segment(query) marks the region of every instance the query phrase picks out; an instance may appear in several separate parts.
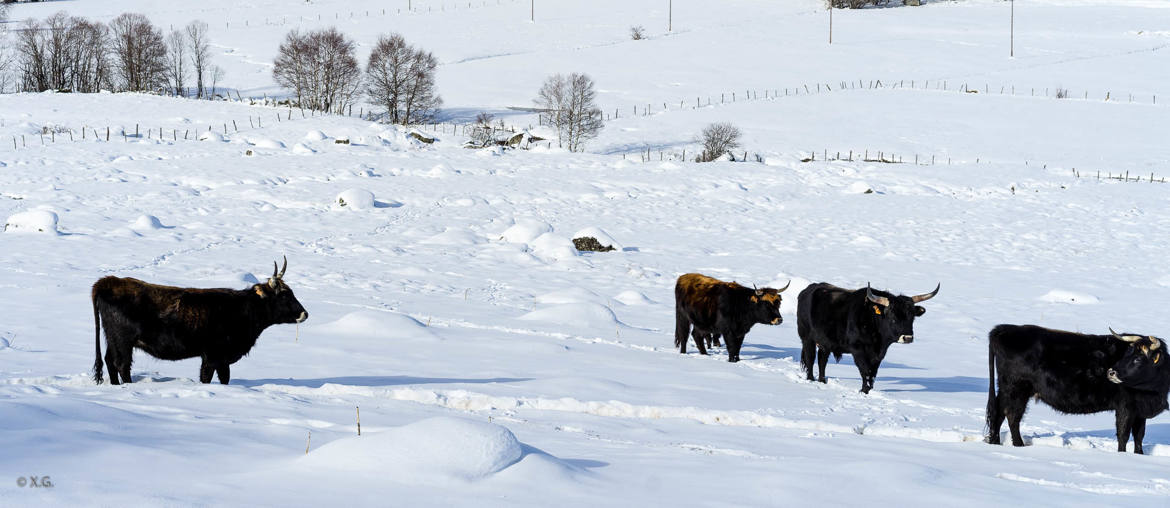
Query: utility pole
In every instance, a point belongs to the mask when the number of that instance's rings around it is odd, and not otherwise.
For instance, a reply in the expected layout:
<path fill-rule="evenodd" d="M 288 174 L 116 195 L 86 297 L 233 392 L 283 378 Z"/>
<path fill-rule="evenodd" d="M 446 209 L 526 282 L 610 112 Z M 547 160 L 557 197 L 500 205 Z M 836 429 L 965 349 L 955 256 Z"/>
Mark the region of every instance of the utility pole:
<path fill-rule="evenodd" d="M 674 0 L 669 0 L 668 3 L 668 32 L 672 31 L 672 1 Z"/>
<path fill-rule="evenodd" d="M 1010 56 L 1014 58 L 1014 0 L 1011 0 L 1011 24 L 1010 33 L 1011 31 L 1010 40 Z"/>
<path fill-rule="evenodd" d="M 530 0 L 530 21 L 534 23 L 534 0 Z"/>
<path fill-rule="evenodd" d="M 832 45 L 832 38 L 833 16 L 833 6 L 830 0 L 829 7 L 830 16 L 829 25 L 829 44 Z"/>

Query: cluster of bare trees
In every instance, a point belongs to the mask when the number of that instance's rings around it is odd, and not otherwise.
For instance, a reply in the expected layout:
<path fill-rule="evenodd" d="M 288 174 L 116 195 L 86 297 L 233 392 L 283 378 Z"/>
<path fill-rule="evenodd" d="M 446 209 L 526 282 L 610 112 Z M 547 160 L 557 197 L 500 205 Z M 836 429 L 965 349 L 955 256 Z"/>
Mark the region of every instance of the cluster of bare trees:
<path fill-rule="evenodd" d="M 597 136 L 604 124 L 602 112 L 595 104 L 596 95 L 595 86 L 591 78 L 585 74 L 573 73 L 565 76 L 558 73 L 548 78 L 539 91 L 537 97 L 534 101 L 537 106 L 543 109 L 552 126 L 558 131 L 558 145 L 574 152 L 582 150 L 585 142 Z"/>
<path fill-rule="evenodd" d="M 206 24 L 197 21 L 164 37 L 163 32 L 142 14 L 124 13 L 106 25 L 60 12 L 42 21 L 30 18 L 16 33 L 13 54 L 7 55 L 16 71 L 18 89 L 25 91 L 67 90 L 85 93 L 97 92 L 101 90 L 146 91 L 172 90 L 177 95 L 186 95 L 188 79 L 194 77 L 196 85 L 195 92 L 196 97 L 209 97 L 214 91 L 214 84 L 222 75 L 222 70 L 210 63 L 210 52 Z M 0 53 L 0 74 L 4 74 L 5 55 Z M 209 77 L 213 84 L 211 91 L 204 85 Z M 5 88 L 0 80 L 0 92 Z"/>
<path fill-rule="evenodd" d="M 284 88 L 292 90 L 300 107 L 341 113 L 354 102 L 361 89 L 361 72 L 355 54 L 356 43 L 334 28 L 303 32 L 295 29 L 288 33 L 283 43 L 279 46 L 273 72 L 275 81 Z"/>
<path fill-rule="evenodd" d="M 435 71 L 439 62 L 431 53 L 411 46 L 398 34 L 381 36 L 372 50 L 363 75 L 355 55 L 356 43 L 334 28 L 303 32 L 292 30 L 279 47 L 273 71 L 276 82 L 293 93 L 299 107 L 342 113 L 361 97 L 362 91 L 374 103 L 386 108 L 386 117 L 391 123 L 408 124 L 420 123 L 431 120 L 443 101 L 436 91 Z"/>

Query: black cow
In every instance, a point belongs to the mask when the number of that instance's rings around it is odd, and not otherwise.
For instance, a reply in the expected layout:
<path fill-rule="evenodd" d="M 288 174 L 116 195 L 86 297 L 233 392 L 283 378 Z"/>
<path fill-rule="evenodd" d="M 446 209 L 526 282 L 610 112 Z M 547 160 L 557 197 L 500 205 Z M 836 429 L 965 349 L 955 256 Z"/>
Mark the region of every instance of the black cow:
<path fill-rule="evenodd" d="M 802 344 L 801 364 L 808 380 L 813 381 L 813 363 L 815 359 L 819 367 L 819 382 L 826 383 L 825 370 L 830 353 L 839 361 L 842 354 L 851 354 L 862 378 L 861 393 L 868 393 L 873 387 L 878 369 L 891 343 L 912 343 L 914 319 L 925 312 L 925 308 L 915 304 L 934 298 L 940 286 L 930 293 L 909 297 L 896 295 L 883 291 L 876 291 L 871 288 L 848 290 L 826 283 L 816 283 L 809 286 L 798 295 L 797 328 Z"/>
<path fill-rule="evenodd" d="M 737 362 L 745 335 L 757 323 L 776 325 L 783 321 L 779 311 L 781 300 L 780 293 L 787 289 L 788 285 L 781 289 L 767 288 L 755 289 L 745 287 L 735 282 L 726 282 L 696 273 L 689 273 L 679 277 L 675 287 L 676 307 L 676 322 L 675 345 L 681 353 L 685 353 L 689 334 L 693 337 L 700 354 L 707 355 L 704 342 L 713 341 L 717 343 L 721 335 L 726 343 L 730 362 Z"/>
<path fill-rule="evenodd" d="M 274 262 L 274 275 L 265 284 L 256 284 L 245 290 L 183 288 L 150 284 L 134 278 L 103 277 L 94 284 L 91 293 L 94 311 L 96 356 L 93 377 L 96 383 L 102 383 L 101 329 L 105 329 L 107 349 L 105 358 L 112 384 L 130 383 L 133 348 L 138 348 L 157 358 L 171 361 L 201 356 L 200 381 L 209 384 L 214 371 L 222 384 L 228 384 L 230 376 L 229 366 L 248 353 L 263 330 L 274 324 L 304 322 L 308 314 L 282 279 L 288 262 L 286 258 L 278 273 Z"/>
<path fill-rule="evenodd" d="M 1024 446 L 1019 427 L 1030 397 L 1035 397 L 1062 413 L 1087 414 L 1110 410 L 1115 411 L 1116 433 L 1119 452 L 1124 452 L 1132 431 L 1135 453 L 1140 454 L 1147 420 L 1167 409 L 1167 396 L 1170 391 L 1170 370 L 1165 341 L 1151 336 L 1127 335 L 1087 335 L 1032 326 L 998 325 L 989 334 L 989 389 L 986 417 L 988 429 L 986 442 L 1000 444 L 1000 427 L 1006 417 L 1014 446 Z M 996 380 L 1000 390 L 996 394 Z"/>

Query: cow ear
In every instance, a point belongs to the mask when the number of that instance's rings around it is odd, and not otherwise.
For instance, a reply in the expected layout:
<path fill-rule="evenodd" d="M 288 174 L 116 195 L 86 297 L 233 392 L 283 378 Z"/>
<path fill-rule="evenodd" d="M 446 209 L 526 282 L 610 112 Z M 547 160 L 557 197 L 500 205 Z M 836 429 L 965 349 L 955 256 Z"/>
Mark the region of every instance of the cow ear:
<path fill-rule="evenodd" d="M 1153 362 L 1155 365 L 1159 363 L 1162 357 L 1162 353 L 1156 353 L 1153 357 Z"/>
<path fill-rule="evenodd" d="M 875 315 L 882 315 L 883 311 L 881 307 L 881 306 L 874 304 L 872 305 L 871 306 L 872 310 Z"/>
<path fill-rule="evenodd" d="M 267 298 L 268 294 L 264 285 L 257 284 L 253 288 L 255 293 L 261 298 Z"/>
<path fill-rule="evenodd" d="M 925 307 L 915 305 L 917 306 L 914 307 L 915 316 L 922 316 L 926 311 Z"/>

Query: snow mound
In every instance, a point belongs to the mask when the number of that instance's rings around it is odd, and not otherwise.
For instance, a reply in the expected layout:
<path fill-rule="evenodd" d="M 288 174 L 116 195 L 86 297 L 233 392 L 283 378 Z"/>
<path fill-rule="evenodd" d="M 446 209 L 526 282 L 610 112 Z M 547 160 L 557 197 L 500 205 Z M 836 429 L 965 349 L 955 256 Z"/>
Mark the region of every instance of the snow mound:
<path fill-rule="evenodd" d="M 552 226 L 544 222 L 533 220 L 523 220 L 517 222 L 502 233 L 501 239 L 510 243 L 527 243 L 532 241 L 543 234 L 551 232 L 553 230 Z"/>
<path fill-rule="evenodd" d="M 1099 303 L 1099 299 L 1092 295 L 1071 291 L 1058 289 L 1054 289 L 1038 298 L 1042 301 L 1052 303 L 1064 303 L 1082 305 L 1095 304 Z"/>
<path fill-rule="evenodd" d="M 454 417 L 433 417 L 382 432 L 335 440 L 313 451 L 301 460 L 316 470 L 374 471 L 399 481 L 417 481 L 440 480 L 474 481 L 488 477 L 520 461 L 524 454 L 521 444 L 507 428 L 490 423 Z"/>
<path fill-rule="evenodd" d="M 551 233 L 544 233 L 529 243 L 534 254 L 540 257 L 556 260 L 572 258 L 578 256 L 579 253 L 570 239 Z"/>
<path fill-rule="evenodd" d="M 226 138 L 222 135 L 218 133 L 211 131 L 206 131 L 208 132 L 201 133 L 198 138 L 199 141 L 206 141 L 227 142 Z"/>
<path fill-rule="evenodd" d="M 862 181 L 858 181 L 851 184 L 845 189 L 844 193 L 849 194 L 870 194 L 874 192 L 873 188 L 868 184 Z"/>
<path fill-rule="evenodd" d="M 624 304 L 633 306 L 650 305 L 655 303 L 642 293 L 634 290 L 627 290 L 620 293 L 613 298 L 615 300 Z"/>
<path fill-rule="evenodd" d="M 335 200 L 339 206 L 353 209 L 362 210 L 375 208 L 374 194 L 368 190 L 352 188 L 339 194 Z"/>
<path fill-rule="evenodd" d="M 10 342 L 6 339 L 2 337 L 0 337 L 0 350 L 2 350 L 10 348 Z"/>
<path fill-rule="evenodd" d="M 460 171 L 452 168 L 446 164 L 438 164 L 433 167 L 428 172 L 421 174 L 424 176 L 434 178 L 442 178 L 457 175 L 461 173 Z"/>
<path fill-rule="evenodd" d="M 11 215 L 6 221 L 4 228 L 4 232 L 29 233 L 46 233 L 55 235 L 58 234 L 57 223 L 58 225 L 58 217 L 56 213 L 45 210 L 31 210 Z"/>
<path fill-rule="evenodd" d="M 311 154 L 316 153 L 316 151 L 303 143 L 296 143 L 291 150 L 294 154 Z"/>
<path fill-rule="evenodd" d="M 130 226 L 131 229 L 136 231 L 147 230 L 154 230 L 166 228 L 157 217 L 150 215 L 140 215 Z"/>
<path fill-rule="evenodd" d="M 584 288 L 576 287 L 548 293 L 536 296 L 534 300 L 536 304 L 545 305 L 557 305 L 575 303 L 601 303 L 605 302 L 605 298 L 590 290 Z"/>
<path fill-rule="evenodd" d="M 307 141 L 322 141 L 329 138 L 324 132 L 318 130 L 314 130 L 306 133 L 303 139 Z"/>
<path fill-rule="evenodd" d="M 336 321 L 319 325 L 319 329 L 329 335 L 384 339 L 432 339 L 437 338 L 426 325 L 407 315 L 388 311 L 356 311 L 343 316 Z"/>
<path fill-rule="evenodd" d="M 250 138 L 246 140 L 247 143 L 258 148 L 275 149 L 282 149 L 287 146 L 281 141 L 269 138 L 261 137 L 259 138 Z"/>
<path fill-rule="evenodd" d="M 605 231 L 597 227 L 588 227 L 583 229 L 582 229 L 573 234 L 572 238 L 593 237 L 603 246 L 610 246 L 619 251 L 623 250 L 624 246 L 617 241 Z"/>
<path fill-rule="evenodd" d="M 444 232 L 435 235 L 421 241 L 419 243 L 437 245 L 472 245 L 481 243 L 481 238 L 473 232 L 463 229 L 447 227 Z"/>
<path fill-rule="evenodd" d="M 622 324 L 610 308 L 601 304 L 588 302 L 580 302 L 567 304 L 557 305 L 533 311 L 517 318 L 521 320 L 545 322 L 573 326 L 581 328 L 598 328 L 611 330 L 613 326 Z"/>

